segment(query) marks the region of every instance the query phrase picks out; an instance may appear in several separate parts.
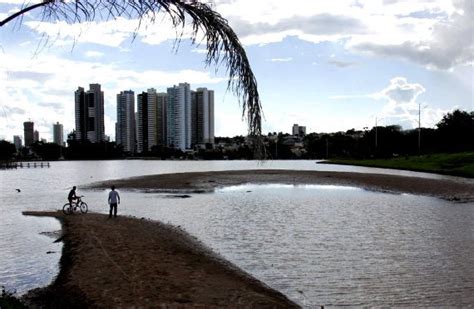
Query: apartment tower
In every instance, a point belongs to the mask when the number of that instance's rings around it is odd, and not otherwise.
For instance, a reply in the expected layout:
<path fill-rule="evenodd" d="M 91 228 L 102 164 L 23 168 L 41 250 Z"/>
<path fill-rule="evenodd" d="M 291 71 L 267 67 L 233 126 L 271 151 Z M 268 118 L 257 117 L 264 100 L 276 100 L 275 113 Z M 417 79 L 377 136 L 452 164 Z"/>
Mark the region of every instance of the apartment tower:
<path fill-rule="evenodd" d="M 76 136 L 76 140 L 83 141 L 89 141 L 93 143 L 101 142 L 105 140 L 104 117 L 104 94 L 101 90 L 101 84 L 89 84 L 89 91 L 84 91 L 84 88 L 80 87 L 75 91 L 75 114 Z"/>
<path fill-rule="evenodd" d="M 191 94 L 190 85 L 187 83 L 181 83 L 178 85 L 167 89 L 168 98 L 167 107 L 167 145 L 176 148 L 183 150 L 191 148 Z"/>
<path fill-rule="evenodd" d="M 192 92 L 192 115 L 191 119 L 192 127 L 192 144 L 194 145 L 199 144 L 214 143 L 214 91 L 206 88 L 198 88 L 197 90 Z"/>
<path fill-rule="evenodd" d="M 135 96 L 134 91 L 130 90 L 128 91 L 123 91 L 117 94 L 117 112 L 116 135 L 116 141 L 117 145 L 122 145 L 125 152 L 134 153 L 135 151 Z"/>
<path fill-rule="evenodd" d="M 34 143 L 34 123 L 30 121 L 26 121 L 28 122 L 24 122 L 24 137 L 25 147 L 28 147 Z"/>
<path fill-rule="evenodd" d="M 61 146 L 64 146 L 64 140 L 63 129 L 63 125 L 58 122 L 55 124 L 53 124 L 53 143 L 57 144 Z"/>

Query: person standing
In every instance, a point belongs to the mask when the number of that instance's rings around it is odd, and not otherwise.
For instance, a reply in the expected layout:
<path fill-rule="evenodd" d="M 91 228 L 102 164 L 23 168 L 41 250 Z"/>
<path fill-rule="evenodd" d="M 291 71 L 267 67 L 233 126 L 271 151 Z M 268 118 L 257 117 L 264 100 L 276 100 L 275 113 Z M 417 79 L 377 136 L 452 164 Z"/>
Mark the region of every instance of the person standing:
<path fill-rule="evenodd" d="M 109 214 L 109 218 L 113 217 L 112 216 L 112 212 L 114 213 L 114 217 L 117 217 L 117 207 L 119 203 L 120 205 L 120 197 L 117 191 L 115 191 L 115 187 L 113 184 L 109 193 L 108 202 L 110 206 Z"/>

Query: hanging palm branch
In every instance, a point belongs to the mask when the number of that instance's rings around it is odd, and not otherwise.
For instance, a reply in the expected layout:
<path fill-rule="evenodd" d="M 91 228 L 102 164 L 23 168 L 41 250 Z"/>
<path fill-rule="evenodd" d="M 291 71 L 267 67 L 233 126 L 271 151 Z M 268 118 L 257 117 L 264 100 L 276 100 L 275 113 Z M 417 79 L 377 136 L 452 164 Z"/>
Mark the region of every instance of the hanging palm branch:
<path fill-rule="evenodd" d="M 43 2 L 29 6 L 12 15 L 0 22 L 0 27 L 31 10 L 42 7 L 43 20 L 63 20 L 69 23 L 74 23 L 87 21 L 115 19 L 119 17 L 138 18 L 140 27 L 142 22 L 149 22 L 154 23 L 159 13 L 166 13 L 170 18 L 176 31 L 176 42 L 178 47 L 185 27 L 188 23 L 192 26 L 191 40 L 193 44 L 199 45 L 198 36 L 200 32 L 204 33 L 204 40 L 206 45 L 207 53 L 205 61 L 208 66 L 213 64 L 219 67 L 222 63 L 228 72 L 228 86 L 238 97 L 242 107 L 242 117 L 248 121 L 248 135 L 254 139 L 254 145 L 257 156 L 262 157 L 264 149 L 261 137 L 261 123 L 262 109 L 257 86 L 257 82 L 244 49 L 235 33 L 229 25 L 226 19 L 210 8 L 207 4 L 196 1 L 168 0 L 87 0 L 83 1 L 77 0 L 44 0 Z"/>

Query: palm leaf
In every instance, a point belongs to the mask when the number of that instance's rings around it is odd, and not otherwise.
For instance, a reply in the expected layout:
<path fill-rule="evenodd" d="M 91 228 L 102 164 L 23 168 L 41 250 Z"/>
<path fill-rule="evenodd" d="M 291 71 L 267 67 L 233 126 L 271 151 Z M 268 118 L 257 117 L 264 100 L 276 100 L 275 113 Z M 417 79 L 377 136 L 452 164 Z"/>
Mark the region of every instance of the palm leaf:
<path fill-rule="evenodd" d="M 113 19 L 118 17 L 135 18 L 139 20 L 139 28 L 144 21 L 154 23 L 159 13 L 164 13 L 169 16 L 176 31 L 176 42 L 178 47 L 185 27 L 189 22 L 192 28 L 191 40 L 193 44 L 198 45 L 197 37 L 200 32 L 204 33 L 204 40 L 206 45 L 207 53 L 205 61 L 208 66 L 212 64 L 217 66 L 224 65 L 228 74 L 228 87 L 238 96 L 242 109 L 242 117 L 247 120 L 249 137 L 253 138 L 255 151 L 258 157 L 262 157 L 264 149 L 261 137 L 261 125 L 262 109 L 256 79 L 253 73 L 245 51 L 237 36 L 224 17 L 213 10 L 206 4 L 195 1 L 167 0 L 81 0 L 67 1 L 46 0 L 42 2 L 25 8 L 0 22 L 0 27 L 29 11 L 39 7 L 43 8 L 43 20 L 62 20 L 71 23 L 96 20 Z"/>

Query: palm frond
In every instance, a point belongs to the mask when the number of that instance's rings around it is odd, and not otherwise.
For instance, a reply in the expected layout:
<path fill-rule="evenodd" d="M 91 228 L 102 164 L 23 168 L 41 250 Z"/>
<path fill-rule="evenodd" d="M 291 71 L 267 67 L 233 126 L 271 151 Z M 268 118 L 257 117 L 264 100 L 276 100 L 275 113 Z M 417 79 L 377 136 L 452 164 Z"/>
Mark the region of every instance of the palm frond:
<path fill-rule="evenodd" d="M 264 154 L 264 149 L 261 137 L 261 127 L 262 109 L 256 79 L 253 73 L 245 51 L 237 36 L 226 20 L 218 13 L 211 9 L 209 5 L 195 1 L 169 0 L 87 0 L 83 1 L 77 0 L 69 1 L 45 0 L 40 4 L 36 4 L 34 8 L 43 7 L 43 20 L 62 20 L 70 23 L 119 18 L 117 17 L 138 18 L 140 27 L 142 22 L 155 22 L 158 13 L 165 13 L 171 18 L 172 24 L 176 30 L 176 41 L 179 45 L 185 26 L 189 23 L 192 28 L 191 41 L 196 45 L 201 44 L 197 40 L 199 33 L 204 33 L 204 40 L 206 45 L 207 53 L 205 61 L 208 66 L 213 64 L 217 66 L 224 65 L 228 74 L 228 89 L 232 90 L 240 100 L 242 111 L 242 117 L 246 119 L 248 124 L 248 134 L 253 140 L 256 154 L 261 158 Z M 21 10 L 12 19 L 12 15 L 4 21 L 0 22 L 0 26 L 22 14 Z M 24 12 L 31 10 L 29 6 Z"/>

